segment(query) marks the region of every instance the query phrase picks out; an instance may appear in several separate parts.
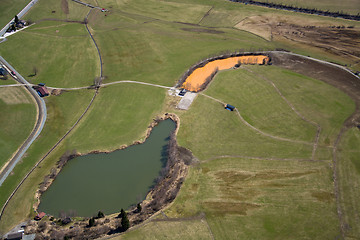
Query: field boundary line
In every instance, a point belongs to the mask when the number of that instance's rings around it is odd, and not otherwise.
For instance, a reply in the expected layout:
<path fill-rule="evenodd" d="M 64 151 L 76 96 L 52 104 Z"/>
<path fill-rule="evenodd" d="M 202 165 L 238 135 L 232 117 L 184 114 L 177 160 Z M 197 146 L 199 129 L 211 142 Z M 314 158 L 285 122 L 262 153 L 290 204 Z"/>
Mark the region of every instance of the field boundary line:
<path fill-rule="evenodd" d="M 332 164 L 333 172 L 334 192 L 335 197 L 336 201 L 337 211 L 338 216 L 340 225 L 340 229 L 341 235 L 343 239 L 346 239 L 345 234 L 346 230 L 345 229 L 345 223 L 343 215 L 344 215 L 341 207 L 340 200 L 341 202 L 340 193 L 340 189 L 338 181 L 337 166 L 337 152 L 338 144 L 340 143 L 342 136 L 346 130 L 346 126 L 343 126 L 338 135 L 335 142 L 334 141 L 333 155 L 333 159 Z"/>
<path fill-rule="evenodd" d="M 203 16 L 197 24 L 197 25 L 201 25 L 200 24 L 203 20 L 204 18 L 208 16 L 210 12 L 214 9 L 214 6 L 211 6 L 211 7 Z"/>
<path fill-rule="evenodd" d="M 206 163 L 215 160 L 225 158 L 238 158 L 251 159 L 258 160 L 285 161 L 298 161 L 315 162 L 326 162 L 331 161 L 331 159 L 327 160 L 316 160 L 304 158 L 286 158 L 268 157 L 259 157 L 253 156 L 235 155 L 221 155 L 219 156 L 215 156 L 199 162 L 202 163 Z"/>

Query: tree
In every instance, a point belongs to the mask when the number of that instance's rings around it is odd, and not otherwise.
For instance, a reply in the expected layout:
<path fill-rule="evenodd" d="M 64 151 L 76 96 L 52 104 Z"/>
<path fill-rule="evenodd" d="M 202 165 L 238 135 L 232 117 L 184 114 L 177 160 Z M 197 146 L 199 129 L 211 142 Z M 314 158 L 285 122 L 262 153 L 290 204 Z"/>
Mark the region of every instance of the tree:
<path fill-rule="evenodd" d="M 104 218 L 105 216 L 103 212 L 101 211 L 99 211 L 97 217 L 98 218 Z"/>
<path fill-rule="evenodd" d="M 125 211 L 124 214 L 121 220 L 121 229 L 122 231 L 126 231 L 130 226 L 129 220 L 128 219 L 127 214 Z"/>
<path fill-rule="evenodd" d="M 123 218 L 126 213 L 125 212 L 123 209 L 121 209 L 120 214 L 119 213 L 118 218 Z"/>
<path fill-rule="evenodd" d="M 89 219 L 89 225 L 88 223 L 89 227 L 91 227 L 95 225 L 95 219 L 93 217 Z"/>
<path fill-rule="evenodd" d="M 19 23 L 19 20 L 17 15 L 15 15 L 15 22 L 16 24 Z"/>
<path fill-rule="evenodd" d="M 32 75 L 36 76 L 37 74 L 37 69 L 34 65 L 33 70 L 34 74 Z"/>
<path fill-rule="evenodd" d="M 137 211 L 140 212 L 141 212 L 142 208 L 141 204 L 139 202 L 137 205 Z"/>

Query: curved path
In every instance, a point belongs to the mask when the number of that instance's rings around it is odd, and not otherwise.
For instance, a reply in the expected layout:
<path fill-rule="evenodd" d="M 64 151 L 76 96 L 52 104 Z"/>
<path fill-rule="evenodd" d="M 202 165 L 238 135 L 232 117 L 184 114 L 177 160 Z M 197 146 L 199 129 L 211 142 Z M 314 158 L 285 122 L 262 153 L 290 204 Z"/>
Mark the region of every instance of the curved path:
<path fill-rule="evenodd" d="M 290 142 L 303 144 L 308 145 L 312 145 L 314 144 L 305 141 L 295 140 L 281 137 L 272 135 L 264 132 L 257 128 L 253 126 L 243 118 L 237 108 L 235 108 L 235 110 L 240 120 L 247 126 L 257 132 L 266 137 L 268 137 L 281 141 L 285 141 Z M 203 93 L 200 93 L 200 95 L 204 96 L 220 103 L 223 105 L 226 105 L 223 101 L 207 95 Z"/>
<path fill-rule="evenodd" d="M 314 160 L 318 144 L 321 131 L 321 126 L 317 123 L 313 121 L 308 119 L 297 110 L 296 109 L 292 103 L 286 98 L 275 84 L 275 83 L 270 80 L 261 74 L 256 73 L 245 67 L 246 70 L 252 73 L 257 75 L 270 84 L 283 99 L 287 104 L 295 113 L 297 115 L 303 120 L 308 123 L 316 127 L 318 129 L 317 130 L 314 141 L 312 155 L 312 159 Z"/>
<path fill-rule="evenodd" d="M 5 59 L 0 56 L 0 60 L 5 67 L 17 74 L 12 76 L 19 82 L 21 86 L 25 86 L 26 90 L 31 94 L 35 101 L 37 106 L 37 120 L 34 128 L 31 133 L 12 158 L 7 162 L 5 167 L 1 170 L 0 175 L 0 187 L 4 181 L 14 168 L 17 163 L 18 163 L 24 154 L 30 146 L 38 136 L 42 130 L 46 120 L 46 113 L 47 115 L 46 106 L 44 100 L 40 98 L 36 91 L 31 87 L 32 85 L 27 82 Z"/>

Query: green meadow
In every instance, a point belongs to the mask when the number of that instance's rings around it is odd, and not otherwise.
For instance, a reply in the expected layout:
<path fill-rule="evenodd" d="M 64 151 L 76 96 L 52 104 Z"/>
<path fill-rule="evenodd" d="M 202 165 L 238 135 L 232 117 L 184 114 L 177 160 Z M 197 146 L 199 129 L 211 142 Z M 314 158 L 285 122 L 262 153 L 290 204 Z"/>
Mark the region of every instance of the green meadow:
<path fill-rule="evenodd" d="M 171 206 L 164 211 L 167 216 L 179 219 L 172 221 L 151 221 L 115 239 L 138 239 L 145 235 L 147 239 L 252 239 L 334 239 L 341 235 L 333 179 L 332 157 L 333 147 L 343 123 L 355 109 L 355 103 L 343 92 L 318 80 L 273 66 L 243 66 L 239 69 L 219 72 L 204 94 L 236 106 L 243 118 L 259 132 L 244 124 L 235 112 L 226 111 L 220 103 L 199 94 L 188 111 L 177 110 L 169 103 L 179 101 L 168 96 L 165 89 L 133 83 L 121 83 L 101 87 L 89 111 L 62 143 L 36 168 L 10 201 L 0 222 L 0 232 L 5 233 L 18 223 L 34 216 L 34 195 L 38 186 L 65 152 L 74 151 L 84 154 L 93 151 L 110 151 L 143 139 L 148 126 L 155 117 L 166 112 L 177 113 L 181 123 L 177 138 L 180 145 L 191 150 L 199 162 L 191 167 L 177 198 Z M 344 20 L 325 20 L 319 16 L 310 16 L 233 3 L 227 1 L 203 0 L 145 1 L 103 0 L 88 2 L 109 9 L 105 14 L 93 9 L 89 16 L 89 28 L 97 43 L 102 57 L 104 83 L 126 80 L 132 80 L 172 87 L 189 67 L 208 56 L 241 49 L 251 51 L 259 49 L 270 50 L 280 47 L 327 60 L 345 62 L 350 61 L 328 53 L 323 50 L 314 51 L 287 43 L 268 41 L 257 35 L 233 28 L 238 22 L 249 16 L 292 16 L 312 22 L 318 21 L 353 24 Z M 100 65 L 97 51 L 87 32 L 83 21 L 90 9 L 70 1 L 66 12 L 58 0 L 42 0 L 26 15 L 36 23 L 27 29 L 9 37 L 0 47 L 0 54 L 32 83 L 44 82 L 51 87 L 67 88 L 90 86 L 99 75 Z M 71 127 L 86 109 L 96 91 L 89 89 L 63 91 L 60 95 L 45 98 L 48 114 L 44 130 L 0 189 L 0 207 L 24 176 Z M 354 238 L 360 235 L 356 222 L 358 209 L 356 185 L 359 179 L 358 149 L 359 130 L 352 129 L 345 133 L 339 146 L 337 171 L 339 175 L 340 205 L 345 213 L 343 218 L 352 227 L 346 234 Z M 36 110 L 32 103 L 12 105 L 0 101 L 1 112 L 6 111 L 8 115 L 0 114 L 0 120 L 13 125 L 9 128 L 0 127 L 0 141 L 16 135 L 0 149 L 0 154 L 11 155 L 32 128 Z M 317 128 L 310 121 L 320 125 L 321 130 L 318 147 L 312 160 L 312 154 Z M 24 119 L 22 125 L 14 125 L 14 119 Z M 297 111 L 296 113 L 281 96 L 279 91 Z"/>

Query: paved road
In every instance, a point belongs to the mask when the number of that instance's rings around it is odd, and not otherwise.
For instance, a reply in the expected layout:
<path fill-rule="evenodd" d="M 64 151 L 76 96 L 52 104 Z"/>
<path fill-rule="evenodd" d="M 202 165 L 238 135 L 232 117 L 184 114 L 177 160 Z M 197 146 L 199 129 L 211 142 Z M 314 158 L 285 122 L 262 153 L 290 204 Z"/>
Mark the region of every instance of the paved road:
<path fill-rule="evenodd" d="M 36 124 L 34 128 L 29 136 L 18 150 L 14 156 L 9 160 L 6 167 L 0 173 L 0 187 L 4 181 L 14 168 L 15 166 L 20 160 L 24 154 L 33 142 L 38 136 L 42 130 L 46 119 L 46 106 L 44 101 L 37 93 L 25 79 L 8 63 L 5 59 L 0 56 L 0 62 L 17 75 L 13 77 L 21 84 L 24 84 L 25 87 L 30 93 L 36 101 L 37 109 L 37 120 Z"/>
<path fill-rule="evenodd" d="M 20 19 L 32 8 L 34 4 L 38 2 L 38 0 L 32 0 L 28 5 L 17 14 L 18 18 Z M 6 25 L 5 26 L 0 32 L 0 37 L 2 37 L 6 32 L 6 31 L 10 26 L 10 25 L 14 20 L 14 18 Z"/>

